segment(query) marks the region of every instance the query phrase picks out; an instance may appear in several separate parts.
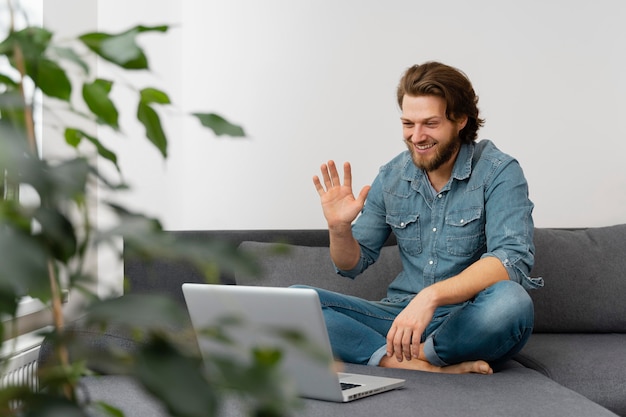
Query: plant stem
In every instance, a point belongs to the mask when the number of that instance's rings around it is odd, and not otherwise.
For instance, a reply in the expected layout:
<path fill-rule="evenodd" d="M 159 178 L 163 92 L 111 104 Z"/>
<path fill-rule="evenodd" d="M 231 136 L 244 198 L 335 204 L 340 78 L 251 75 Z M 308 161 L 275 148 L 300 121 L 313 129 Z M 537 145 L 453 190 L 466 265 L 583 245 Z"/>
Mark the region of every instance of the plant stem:
<path fill-rule="evenodd" d="M 62 306 L 62 295 L 58 285 L 57 279 L 54 266 L 54 261 L 51 259 L 48 260 L 48 274 L 50 283 L 53 321 L 57 334 L 61 334 L 63 330 L 64 322 Z M 64 343 L 61 343 L 56 346 L 58 358 L 61 366 L 64 369 L 68 369 L 69 365 L 69 353 L 67 347 Z M 64 395 L 69 399 L 73 399 L 73 387 L 68 383 L 63 386 Z"/>
<path fill-rule="evenodd" d="M 34 120 L 33 116 L 32 105 L 27 102 L 23 83 L 26 73 L 23 52 L 18 43 L 15 43 L 13 49 L 15 65 L 20 75 L 18 85 L 20 95 L 24 109 L 25 126 L 26 130 L 28 144 L 31 151 L 34 155 L 38 155 L 34 126 Z M 14 13 L 14 9 L 11 0 L 8 0 L 8 5 L 10 16 L 10 32 L 14 32 L 15 28 Z"/>
<path fill-rule="evenodd" d="M 55 273 L 53 260 L 48 260 L 48 272 L 50 283 L 51 294 L 52 304 L 53 320 L 54 324 L 57 329 L 61 329 L 64 324 L 62 309 L 62 303 L 61 292 L 60 292 Z"/>

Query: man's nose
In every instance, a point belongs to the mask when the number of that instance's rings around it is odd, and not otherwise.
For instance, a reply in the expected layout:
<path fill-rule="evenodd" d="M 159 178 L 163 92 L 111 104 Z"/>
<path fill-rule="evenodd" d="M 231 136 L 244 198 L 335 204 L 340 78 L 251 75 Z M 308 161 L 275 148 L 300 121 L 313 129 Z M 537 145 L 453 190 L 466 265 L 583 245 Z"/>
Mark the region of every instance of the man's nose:
<path fill-rule="evenodd" d="M 410 139 L 412 142 L 420 142 L 423 136 L 423 130 L 421 125 L 417 124 L 413 127 L 413 128 Z"/>

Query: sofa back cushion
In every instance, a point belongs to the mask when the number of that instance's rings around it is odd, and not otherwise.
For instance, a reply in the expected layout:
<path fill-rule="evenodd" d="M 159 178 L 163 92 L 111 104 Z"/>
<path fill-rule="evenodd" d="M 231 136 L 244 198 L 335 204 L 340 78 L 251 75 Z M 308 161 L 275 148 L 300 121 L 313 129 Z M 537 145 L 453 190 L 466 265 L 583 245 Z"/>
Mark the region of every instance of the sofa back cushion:
<path fill-rule="evenodd" d="M 572 230 L 541 228 L 535 230 L 536 259 L 531 275 L 535 277 L 539 276 L 544 278 L 544 287 L 530 292 L 535 304 L 535 332 L 626 332 L 626 224 L 613 226 Z"/>
<path fill-rule="evenodd" d="M 354 280 L 338 275 L 335 271 L 331 261 L 328 246 L 320 247 L 309 247 L 294 245 L 279 245 L 272 243 L 246 241 L 239 245 L 240 249 L 252 254 L 259 261 L 262 272 L 260 276 L 252 276 L 239 273 L 234 275 L 237 285 L 256 285 L 285 287 L 297 284 L 307 285 L 356 296 L 371 300 L 380 300 L 386 296 L 386 290 L 389 284 L 401 270 L 401 262 L 397 246 L 383 246 L 379 260 Z"/>
<path fill-rule="evenodd" d="M 545 286 L 529 292 L 535 303 L 535 332 L 571 333 L 578 332 L 626 332 L 626 244 L 626 224 L 613 226 L 571 230 L 566 229 L 540 228 L 535 229 L 535 264 L 530 276 L 544 278 Z M 386 288 L 401 270 L 400 257 L 396 246 L 383 247 L 379 260 L 360 276 L 353 280 L 337 275 L 331 263 L 327 246 L 309 247 L 294 245 L 283 245 L 284 251 L 277 251 L 275 243 L 244 241 L 239 247 L 257 256 L 263 273 L 258 277 L 242 275 L 235 276 L 236 283 L 240 285 L 288 286 L 296 284 L 309 285 L 377 301 L 386 296 Z"/>

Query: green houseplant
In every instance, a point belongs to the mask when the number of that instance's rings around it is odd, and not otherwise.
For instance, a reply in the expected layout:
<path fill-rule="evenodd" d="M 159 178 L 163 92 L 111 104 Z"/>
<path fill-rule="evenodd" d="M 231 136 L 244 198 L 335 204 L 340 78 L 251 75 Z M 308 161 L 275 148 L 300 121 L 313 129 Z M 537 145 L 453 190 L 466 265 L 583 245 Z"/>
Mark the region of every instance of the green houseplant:
<path fill-rule="evenodd" d="M 295 404 L 274 378 L 281 352 L 260 350 L 254 352 L 254 363 L 247 365 L 228 363 L 219 358 L 214 358 L 213 370 L 229 366 L 232 372 L 207 375 L 194 344 L 169 329 L 180 328 L 185 315 L 180 306 L 168 299 L 154 296 L 128 296 L 100 301 L 89 288 L 95 277 L 85 261 L 90 252 L 122 234 L 128 251 L 147 258 L 173 258 L 192 263 L 210 279 L 218 268 L 255 270 L 255 263 L 221 242 L 185 244 L 172 240 L 163 230 L 158 220 L 128 210 L 115 203 L 101 203 L 116 216 L 116 222 L 108 231 L 95 228 L 90 208 L 94 183 L 115 193 L 127 190 L 115 153 L 93 133 L 60 120 L 57 129 L 73 153 L 70 157 L 51 160 L 40 157 L 33 118 L 34 92 L 39 92 L 78 117 L 97 123 L 99 127 L 120 131 L 118 108 L 110 96 L 113 89 L 121 87 L 113 80 L 97 78 L 83 54 L 95 54 L 109 64 L 127 71 L 149 71 L 148 58 L 136 42 L 136 37 L 167 33 L 169 26 L 136 26 L 117 34 L 94 32 L 81 35 L 72 43 L 56 44 L 53 33 L 41 27 L 14 28 L 13 23 L 0 46 L 0 54 L 11 66 L 0 74 L 0 208 L 0 315 L 15 318 L 19 300 L 26 295 L 41 299 L 53 311 L 53 330 L 47 337 L 55 341 L 54 363 L 39 373 L 43 390 L 36 392 L 25 386 L 13 386 L 0 389 L 0 415 L 44 415 L 83 416 L 95 411 L 119 417 L 122 412 L 107 404 L 91 402 L 77 394 L 78 380 L 88 373 L 89 351 L 70 356 L 74 341 L 66 335 L 63 313 L 63 290 L 79 291 L 91 300 L 85 311 L 85 322 L 103 327 L 114 325 L 124 326 L 142 340 L 142 347 L 133 355 L 107 357 L 108 366 L 121 369 L 159 399 L 173 416 L 204 416 L 217 414 L 223 397 L 227 395 L 239 396 L 249 402 L 250 415 L 281 415 Z M 145 127 L 147 142 L 167 158 L 167 137 L 156 108 L 171 105 L 168 94 L 159 88 L 149 87 L 137 91 L 136 121 Z M 218 135 L 244 136 L 243 130 L 215 113 L 199 113 L 189 115 Z M 98 163 L 112 164 L 119 176 L 108 178 L 98 170 Z M 29 188 L 37 201 L 26 204 L 20 200 L 20 191 Z M 15 335 L 7 333 L 8 326 L 0 325 L 0 336 L 3 342 Z M 227 343 L 220 328 L 214 328 L 212 336 Z M 75 69 L 70 77 L 67 67 Z M 9 1 L 8 10 L 14 12 Z"/>

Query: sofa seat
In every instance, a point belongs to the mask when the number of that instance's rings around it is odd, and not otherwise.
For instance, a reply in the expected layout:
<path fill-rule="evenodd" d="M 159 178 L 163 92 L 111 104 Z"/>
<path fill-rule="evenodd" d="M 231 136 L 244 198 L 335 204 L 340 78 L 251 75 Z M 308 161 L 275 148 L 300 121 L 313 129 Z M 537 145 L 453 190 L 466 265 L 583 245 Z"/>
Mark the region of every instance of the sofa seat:
<path fill-rule="evenodd" d="M 403 389 L 380 394 L 343 404 L 307 399 L 303 399 L 297 415 L 307 417 L 348 416 L 383 416 L 406 417 L 420 415 L 435 417 L 464 416 L 499 417 L 546 417 L 615 417 L 615 414 L 536 371 L 524 367 L 511 361 L 508 368 L 490 375 L 449 375 L 410 371 L 385 369 L 360 365 L 346 365 L 345 371 L 405 378 L 407 383 Z M 82 378 L 81 386 L 93 401 L 104 401 L 117 407 L 127 415 L 135 417 L 165 417 L 169 415 L 155 399 L 149 396 L 130 378 L 120 375 L 107 375 Z M 219 415 L 225 417 L 240 417 L 247 414 L 241 403 L 236 401 L 227 401 Z"/>
<path fill-rule="evenodd" d="M 521 353 L 492 375 L 445 375 L 346 364 L 346 371 L 392 376 L 406 379 L 406 388 L 345 404 L 329 403 L 307 399 L 303 400 L 302 416 L 524 416 L 564 416 L 569 417 L 626 416 L 626 305 L 623 301 L 626 288 L 626 224 L 613 226 L 581 229 L 561 229 L 539 228 L 535 230 L 536 261 L 531 276 L 544 278 L 545 288 L 530 292 L 535 306 L 535 331 Z M 380 299 L 401 266 L 395 240 L 391 237 L 382 252 L 379 261 L 355 280 L 338 277 L 329 262 L 327 230 L 300 230 L 170 231 L 172 237 L 181 241 L 210 240 L 226 241 L 255 256 L 262 271 L 261 276 L 221 273 L 218 281 L 224 284 L 280 286 L 306 284 L 371 299 Z M 184 304 L 181 285 L 186 282 L 205 282 L 202 274 L 189 265 L 164 259 L 150 260 L 134 258 L 125 248 L 125 274 L 130 292 L 137 294 L 163 294 Z M 81 385 L 92 399 L 101 399 L 116 405 L 130 416 L 155 416 L 167 415 L 154 398 L 148 396 L 128 378 L 106 369 L 106 361 L 99 361 L 91 366 L 106 375 L 85 378 Z M 106 333 L 82 328 L 78 336 L 85 338 L 93 357 L 107 358 L 98 348 L 133 350 L 122 331 Z M 229 416 L 246 415 L 237 403 L 229 403 L 220 415 Z M 276 252 L 275 242 L 288 243 L 288 250 Z M 45 363 L 47 349 L 41 349 L 40 360 Z M 97 341 L 101 337 L 114 340 Z"/>
<path fill-rule="evenodd" d="M 525 366 L 540 372 L 556 382 L 581 394 L 620 415 L 626 415 L 626 388 L 624 370 L 626 370 L 626 334 L 552 334 L 534 333 L 525 347 L 515 359 Z"/>

